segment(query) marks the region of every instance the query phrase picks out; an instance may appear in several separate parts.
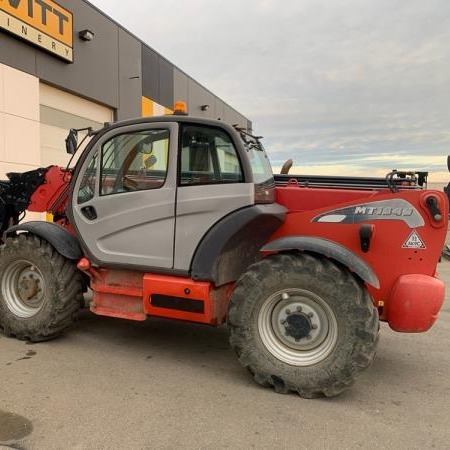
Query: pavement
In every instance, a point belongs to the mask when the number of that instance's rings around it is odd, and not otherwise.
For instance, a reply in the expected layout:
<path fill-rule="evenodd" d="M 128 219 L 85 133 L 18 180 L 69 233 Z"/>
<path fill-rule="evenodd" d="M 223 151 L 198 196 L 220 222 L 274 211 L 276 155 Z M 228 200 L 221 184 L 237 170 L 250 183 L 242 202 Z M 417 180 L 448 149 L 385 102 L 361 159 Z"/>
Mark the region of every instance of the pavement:
<path fill-rule="evenodd" d="M 394 333 L 383 323 L 378 353 L 372 367 L 362 375 L 351 389 L 337 398 L 306 400 L 293 394 L 281 395 L 256 385 L 240 365 L 229 347 L 226 329 L 154 319 L 139 323 L 99 317 L 84 312 L 75 328 L 59 339 L 50 342 L 32 345 L 0 335 L 0 447 L 28 450 L 77 449 L 267 449 L 450 449 L 450 296 L 448 292 L 444 306 L 436 325 L 427 333 L 414 335 Z M 445 260 L 439 266 L 440 276 L 450 285 L 450 262 Z"/>

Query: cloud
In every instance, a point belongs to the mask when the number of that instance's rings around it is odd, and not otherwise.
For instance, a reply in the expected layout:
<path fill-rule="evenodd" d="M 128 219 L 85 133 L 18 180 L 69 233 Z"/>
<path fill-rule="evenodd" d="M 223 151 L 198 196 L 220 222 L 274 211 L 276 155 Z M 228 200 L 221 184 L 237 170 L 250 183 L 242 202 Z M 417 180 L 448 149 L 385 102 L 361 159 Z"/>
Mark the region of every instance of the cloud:
<path fill-rule="evenodd" d="M 137 0 L 92 0 L 95 4 L 181 68 L 252 120 L 255 132 L 264 135 L 270 158 L 276 163 L 283 159 L 300 157 L 302 167 L 327 169 L 333 163 L 348 174 L 371 173 L 393 167 L 428 168 L 444 179 L 449 178 L 445 168 L 446 155 L 450 152 L 450 30 L 447 19 L 450 15 L 450 3 L 446 0 L 377 0 L 308 0 L 296 1 L 256 0 L 218 2 L 213 0 L 164 1 L 156 8 L 151 3 Z"/>

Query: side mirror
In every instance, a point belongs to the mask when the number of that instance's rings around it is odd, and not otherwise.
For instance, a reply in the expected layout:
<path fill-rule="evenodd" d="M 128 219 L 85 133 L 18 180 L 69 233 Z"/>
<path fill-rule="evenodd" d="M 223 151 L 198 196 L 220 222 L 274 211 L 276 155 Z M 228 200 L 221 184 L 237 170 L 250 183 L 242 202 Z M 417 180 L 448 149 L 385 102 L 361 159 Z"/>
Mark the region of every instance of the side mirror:
<path fill-rule="evenodd" d="M 65 141 L 66 145 L 66 152 L 71 155 L 73 155 L 76 153 L 78 141 L 78 133 L 75 129 L 71 129 Z"/>
<path fill-rule="evenodd" d="M 153 151 L 153 142 L 150 142 L 148 143 L 144 141 L 140 143 L 139 148 L 139 153 L 147 155 L 151 155 Z"/>

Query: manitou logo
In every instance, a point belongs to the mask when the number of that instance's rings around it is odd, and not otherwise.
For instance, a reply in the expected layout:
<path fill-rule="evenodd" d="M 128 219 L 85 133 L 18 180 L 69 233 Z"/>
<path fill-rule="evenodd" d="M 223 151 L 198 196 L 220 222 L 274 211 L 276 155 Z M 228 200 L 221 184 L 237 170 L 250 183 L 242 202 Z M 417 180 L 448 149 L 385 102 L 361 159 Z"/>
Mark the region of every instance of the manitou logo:
<path fill-rule="evenodd" d="M 63 58 L 69 61 L 73 62 L 73 20 L 72 13 L 66 10 L 51 0 L 0 0 L 0 27 L 13 34 L 18 36 Z"/>

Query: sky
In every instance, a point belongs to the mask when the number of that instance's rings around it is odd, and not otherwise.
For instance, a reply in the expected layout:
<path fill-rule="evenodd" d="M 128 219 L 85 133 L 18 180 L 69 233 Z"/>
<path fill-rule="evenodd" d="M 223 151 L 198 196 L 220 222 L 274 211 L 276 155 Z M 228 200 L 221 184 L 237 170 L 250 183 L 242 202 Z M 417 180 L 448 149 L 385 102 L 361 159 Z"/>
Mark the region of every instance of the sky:
<path fill-rule="evenodd" d="M 158 2 L 151 0 L 89 0 L 95 5 L 181 69 L 251 120 L 255 134 L 264 136 L 264 144 L 274 167 L 279 167 L 288 157 L 294 160 L 293 173 L 382 176 L 392 169 L 429 171 L 432 183 L 450 181 L 446 165 L 447 156 L 450 152 L 450 2 L 445 0 L 167 0 Z"/>

